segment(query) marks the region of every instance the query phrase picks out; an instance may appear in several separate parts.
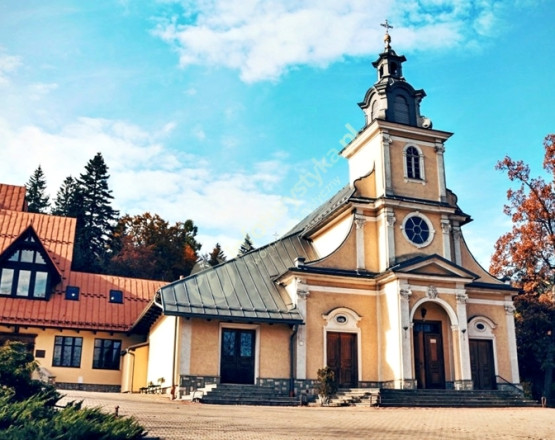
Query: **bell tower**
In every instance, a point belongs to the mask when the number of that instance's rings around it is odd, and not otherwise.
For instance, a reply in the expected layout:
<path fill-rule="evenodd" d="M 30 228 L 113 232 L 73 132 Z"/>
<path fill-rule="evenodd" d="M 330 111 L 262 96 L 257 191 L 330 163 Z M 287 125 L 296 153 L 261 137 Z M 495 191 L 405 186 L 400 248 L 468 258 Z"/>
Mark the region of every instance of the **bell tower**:
<path fill-rule="evenodd" d="M 377 119 L 425 128 L 432 128 L 431 120 L 420 115 L 420 102 L 426 95 L 424 90 L 415 90 L 405 79 L 402 74 L 403 64 L 407 59 L 402 55 L 398 56 L 391 47 L 391 37 L 388 31 L 391 27 L 386 19 L 383 25 L 386 29 L 384 40 L 384 51 L 380 54 L 378 59 L 372 63 L 378 74 L 378 80 L 366 93 L 363 101 L 358 104 L 366 115 L 366 125 L 370 125 L 373 121 Z"/>

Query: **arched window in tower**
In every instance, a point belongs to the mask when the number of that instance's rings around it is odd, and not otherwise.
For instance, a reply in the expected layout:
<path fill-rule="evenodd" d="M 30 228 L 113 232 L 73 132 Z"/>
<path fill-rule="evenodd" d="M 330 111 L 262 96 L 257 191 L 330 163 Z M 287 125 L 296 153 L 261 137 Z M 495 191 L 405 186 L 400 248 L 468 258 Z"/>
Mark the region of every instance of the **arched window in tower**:
<path fill-rule="evenodd" d="M 406 98 L 399 95 L 395 97 L 394 104 L 394 121 L 399 123 L 408 124 L 410 123 L 409 114 L 409 108 Z"/>
<path fill-rule="evenodd" d="M 371 106 L 371 118 L 370 122 L 374 121 L 376 119 L 377 115 L 377 107 L 378 109 L 377 101 L 374 101 Z"/>
<path fill-rule="evenodd" d="M 405 178 L 415 180 L 423 180 L 424 178 L 423 156 L 421 152 L 417 147 L 413 146 L 407 146 L 404 151 L 405 167 Z"/>

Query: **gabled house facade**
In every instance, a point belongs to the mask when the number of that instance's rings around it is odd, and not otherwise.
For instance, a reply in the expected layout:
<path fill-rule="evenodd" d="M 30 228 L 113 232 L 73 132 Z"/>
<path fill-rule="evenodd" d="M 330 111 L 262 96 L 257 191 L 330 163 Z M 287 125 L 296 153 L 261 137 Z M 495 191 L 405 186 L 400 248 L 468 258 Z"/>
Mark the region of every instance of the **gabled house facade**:
<path fill-rule="evenodd" d="M 184 395 L 214 383 L 270 384 L 277 389 L 295 394 L 313 391 L 318 369 L 327 365 L 333 369 L 341 387 L 374 387 L 404 389 L 493 389 L 520 384 L 512 303 L 516 291 L 486 272 L 474 259 L 463 237 L 462 227 L 472 219 L 460 209 L 455 195 L 447 188 L 444 164 L 445 145 L 452 133 L 434 129 L 430 120 L 419 113 L 424 91 L 414 89 L 401 74 L 405 57 L 395 54 L 387 34 L 385 50 L 373 64 L 379 77 L 359 105 L 365 116 L 365 126 L 341 154 L 349 163 L 349 182 L 342 190 L 277 241 L 222 264 L 162 287 L 133 328 L 149 333 L 148 377 L 171 377 Z"/>
<path fill-rule="evenodd" d="M 25 187 L 0 184 L 0 344 L 10 341 L 25 342 L 39 364 L 42 378 L 53 382 L 60 388 L 76 388 L 88 390 L 121 391 L 123 365 L 121 352 L 144 341 L 145 335 L 130 334 L 131 326 L 138 318 L 155 293 L 164 283 L 160 282 L 80 272 L 71 270 L 76 223 L 76 219 L 28 212 L 25 200 Z"/>

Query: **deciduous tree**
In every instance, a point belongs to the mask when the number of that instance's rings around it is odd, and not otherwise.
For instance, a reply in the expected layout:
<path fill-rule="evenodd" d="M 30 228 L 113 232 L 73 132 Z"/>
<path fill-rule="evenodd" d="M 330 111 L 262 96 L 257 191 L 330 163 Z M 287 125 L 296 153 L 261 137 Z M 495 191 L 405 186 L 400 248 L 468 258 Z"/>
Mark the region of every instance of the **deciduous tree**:
<path fill-rule="evenodd" d="M 512 230 L 500 237 L 495 245 L 495 250 L 489 271 L 497 276 L 509 278 L 514 286 L 522 289 L 522 296 L 514 301 L 517 308 L 516 319 L 518 344 L 520 353 L 521 369 L 524 374 L 532 371 L 539 366 L 544 372 L 543 394 L 547 397 L 551 392 L 552 371 L 554 366 L 555 334 L 555 151 L 555 134 L 547 135 L 544 141 L 545 154 L 542 168 L 551 176 L 547 181 L 541 177 L 530 177 L 530 167 L 522 161 L 516 161 L 507 156 L 497 164 L 497 169 L 506 172 L 510 180 L 517 183 L 518 187 L 507 191 L 508 204 L 504 207 L 504 212 L 511 217 L 513 224 Z"/>
<path fill-rule="evenodd" d="M 115 228 L 114 237 L 111 247 L 113 255 L 110 262 L 109 269 L 111 273 L 126 276 L 173 281 L 180 277 L 189 275 L 198 257 L 197 252 L 202 247 L 196 240 L 197 228 L 192 221 L 178 222 L 172 226 L 165 220 L 156 214 L 145 213 L 141 215 L 133 216 L 126 215 L 122 217 Z"/>

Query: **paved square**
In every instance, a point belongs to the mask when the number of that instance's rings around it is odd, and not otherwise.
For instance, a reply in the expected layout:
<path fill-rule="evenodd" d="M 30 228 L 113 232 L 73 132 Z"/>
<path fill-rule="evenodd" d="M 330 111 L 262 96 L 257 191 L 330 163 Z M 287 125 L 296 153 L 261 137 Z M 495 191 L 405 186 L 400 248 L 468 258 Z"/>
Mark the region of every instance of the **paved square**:
<path fill-rule="evenodd" d="M 555 439 L 555 410 L 539 408 L 480 409 L 385 408 L 355 407 L 332 408 L 310 407 L 272 407 L 207 405 L 170 400 L 163 396 L 138 394 L 99 393 L 76 391 L 60 391 L 66 395 L 61 404 L 70 400 L 84 400 L 85 405 L 102 407 L 111 413 L 119 405 L 119 415 L 134 415 L 148 431 L 148 438 L 173 439 L 197 439 L 246 440 L 250 439 L 277 440 L 301 440 L 316 439 L 320 440 L 381 439 L 430 439 L 434 440 L 467 439 L 537 439 L 548 440 Z"/>

